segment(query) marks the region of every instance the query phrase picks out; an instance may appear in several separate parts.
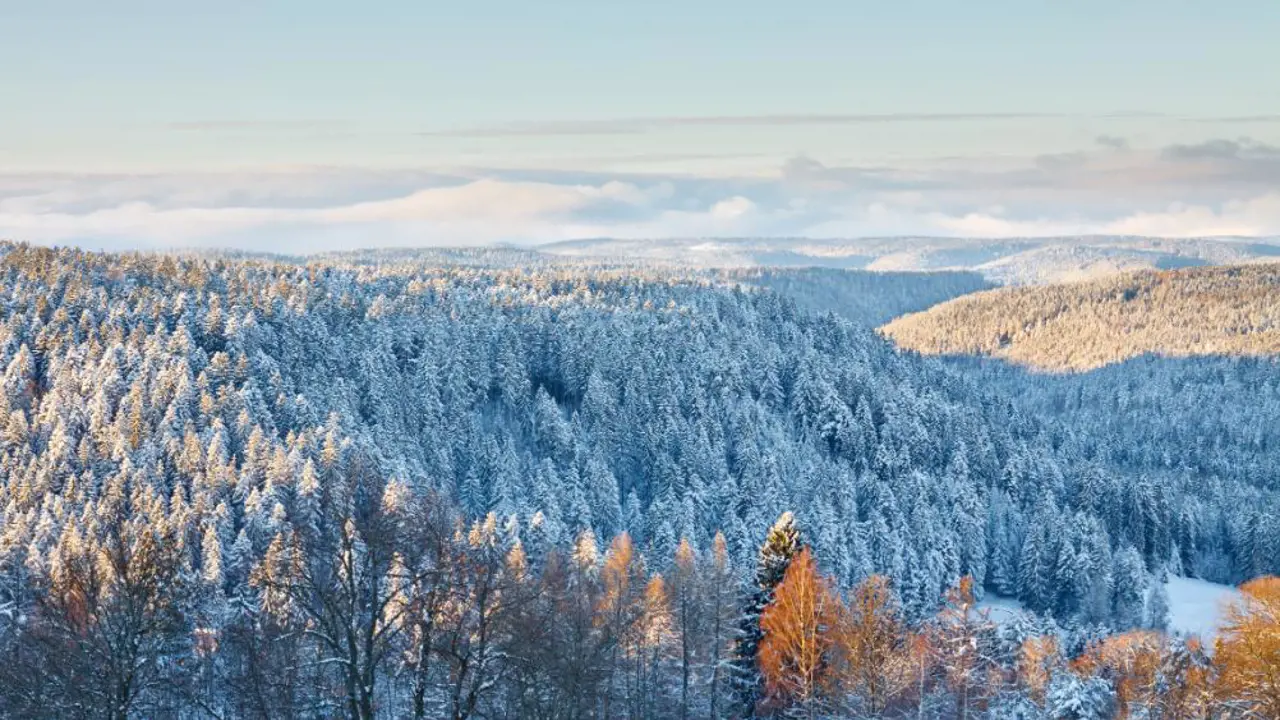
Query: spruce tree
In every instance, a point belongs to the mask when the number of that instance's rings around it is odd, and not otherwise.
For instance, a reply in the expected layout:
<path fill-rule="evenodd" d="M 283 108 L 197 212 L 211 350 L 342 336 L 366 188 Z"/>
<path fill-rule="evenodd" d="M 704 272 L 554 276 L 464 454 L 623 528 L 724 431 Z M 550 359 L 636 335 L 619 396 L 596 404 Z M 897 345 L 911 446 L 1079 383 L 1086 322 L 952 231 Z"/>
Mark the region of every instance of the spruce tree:
<path fill-rule="evenodd" d="M 764 685 L 758 659 L 758 650 L 763 637 L 760 621 L 763 611 L 773 600 L 775 589 L 782 580 L 792 560 L 802 548 L 799 531 L 796 527 L 793 514 L 789 511 L 783 513 L 770 529 L 760 550 L 754 587 L 748 596 L 746 606 L 739 621 L 738 635 L 731 662 L 732 668 L 731 680 L 738 708 L 738 717 L 755 718 L 757 704 L 763 693 Z"/>

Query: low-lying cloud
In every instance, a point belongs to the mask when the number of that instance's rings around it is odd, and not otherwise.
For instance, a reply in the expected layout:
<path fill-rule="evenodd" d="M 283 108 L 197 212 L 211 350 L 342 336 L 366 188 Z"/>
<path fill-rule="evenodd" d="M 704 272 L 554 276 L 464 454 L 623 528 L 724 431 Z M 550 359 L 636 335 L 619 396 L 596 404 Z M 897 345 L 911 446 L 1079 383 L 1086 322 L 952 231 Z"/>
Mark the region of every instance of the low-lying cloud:
<path fill-rule="evenodd" d="M 1104 136 L 1086 150 L 993 163 L 981 159 L 943 160 L 906 167 L 841 165 L 802 155 L 777 164 L 771 172 L 725 177 L 546 170 L 305 168 L 282 171 L 130 175 L 0 174 L 0 238 L 110 248 L 136 247 L 215 246 L 294 252 L 397 245 L 452 246 L 501 242 L 526 244 L 589 237 L 645 238 L 676 237 L 935 235 L 1010 237 L 1088 234 L 1128 234 L 1170 236 L 1280 236 L 1280 149 L 1240 137 L 1141 150 L 1124 138 Z"/>

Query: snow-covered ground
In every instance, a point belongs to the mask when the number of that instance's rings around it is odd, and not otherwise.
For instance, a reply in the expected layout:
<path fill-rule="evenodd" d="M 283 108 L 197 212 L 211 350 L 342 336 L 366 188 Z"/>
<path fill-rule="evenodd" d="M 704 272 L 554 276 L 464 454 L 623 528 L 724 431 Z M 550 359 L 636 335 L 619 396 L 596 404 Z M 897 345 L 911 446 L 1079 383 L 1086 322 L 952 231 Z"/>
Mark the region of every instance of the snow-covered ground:
<path fill-rule="evenodd" d="M 1170 610 L 1170 631 L 1181 634 L 1197 634 L 1207 643 L 1211 644 L 1222 621 L 1225 606 L 1240 596 L 1239 589 L 1192 578 L 1170 577 L 1167 587 Z"/>
<path fill-rule="evenodd" d="M 1169 600 L 1170 614 L 1169 633 L 1184 635 L 1198 635 L 1206 644 L 1211 645 L 1222 621 L 1225 606 L 1241 596 L 1237 588 L 1196 579 L 1171 576 L 1166 586 Z M 988 594 L 979 604 L 980 608 L 987 610 L 991 619 L 998 623 L 1007 622 L 1019 613 L 1025 612 L 1023 605 L 1015 599 Z"/>
<path fill-rule="evenodd" d="M 988 593 L 978 604 L 979 608 L 988 612 L 991 620 L 998 624 L 1007 622 L 1020 613 L 1026 612 L 1022 603 L 1016 599 L 1001 597 Z"/>

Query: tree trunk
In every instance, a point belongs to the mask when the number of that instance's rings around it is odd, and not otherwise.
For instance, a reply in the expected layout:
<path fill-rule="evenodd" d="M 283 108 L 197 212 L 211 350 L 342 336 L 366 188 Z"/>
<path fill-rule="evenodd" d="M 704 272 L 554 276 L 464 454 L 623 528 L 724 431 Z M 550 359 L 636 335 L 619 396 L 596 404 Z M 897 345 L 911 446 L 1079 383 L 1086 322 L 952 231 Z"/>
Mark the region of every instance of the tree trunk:
<path fill-rule="evenodd" d="M 681 720 L 687 720 L 688 717 L 690 672 L 690 655 L 689 644 L 687 636 L 687 631 L 682 631 L 682 668 L 681 707 L 680 716 Z"/>
<path fill-rule="evenodd" d="M 417 653 L 412 700 L 413 706 L 413 717 L 417 720 L 423 720 L 425 716 L 425 696 L 427 691 L 429 663 L 429 644 L 424 633 L 424 638 L 420 644 Z"/>

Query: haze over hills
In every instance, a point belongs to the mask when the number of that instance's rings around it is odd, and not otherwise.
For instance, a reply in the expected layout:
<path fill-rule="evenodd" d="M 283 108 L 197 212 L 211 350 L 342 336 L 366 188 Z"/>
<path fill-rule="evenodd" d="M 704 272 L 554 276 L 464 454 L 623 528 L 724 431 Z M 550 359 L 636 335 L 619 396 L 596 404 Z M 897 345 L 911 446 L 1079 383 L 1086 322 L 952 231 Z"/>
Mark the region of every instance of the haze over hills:
<path fill-rule="evenodd" d="M 1034 287 L 1005 288 L 968 295 L 890 322 L 881 331 L 903 347 L 927 354 L 992 356 L 1047 370 L 1087 370 L 1148 353 L 1177 357 L 1200 355 L 1266 356 L 1280 353 L 1280 265 L 1254 265 L 1129 273 L 1093 281 Z"/>
<path fill-rule="evenodd" d="M 1009 238 L 896 237 L 838 239 L 776 238 L 637 240 L 602 239 L 561 242 L 538 246 L 539 253 L 579 259 L 629 259 L 704 267 L 809 266 L 880 271 L 973 271 L 998 284 L 1029 284 L 1085 279 L 1139 269 L 1171 269 L 1192 266 L 1251 263 L 1280 260 L 1280 239 L 1207 238 L 1175 239 L 1122 236 L 1080 236 L 1076 237 Z"/>

